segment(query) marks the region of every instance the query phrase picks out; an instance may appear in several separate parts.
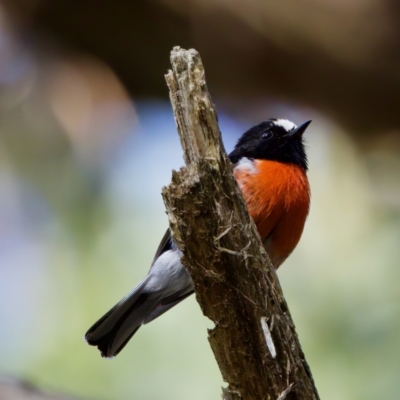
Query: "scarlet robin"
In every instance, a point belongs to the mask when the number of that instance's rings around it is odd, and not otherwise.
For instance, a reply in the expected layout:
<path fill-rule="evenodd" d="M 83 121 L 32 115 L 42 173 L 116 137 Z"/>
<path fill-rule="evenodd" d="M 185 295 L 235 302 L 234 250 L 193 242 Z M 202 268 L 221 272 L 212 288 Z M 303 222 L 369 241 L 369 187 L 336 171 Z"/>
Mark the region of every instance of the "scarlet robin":
<path fill-rule="evenodd" d="M 270 119 L 251 128 L 242 135 L 229 157 L 233 165 L 233 173 L 243 193 L 249 212 L 255 223 L 266 250 L 275 268 L 279 267 L 292 252 L 300 240 L 309 210 L 310 200 L 310 191 L 307 176 L 307 158 L 303 141 L 303 134 L 311 121 L 306 122 L 299 126 L 285 119 Z M 113 357 L 119 353 L 142 324 L 149 323 L 193 293 L 193 283 L 191 277 L 180 261 L 181 254 L 171 237 L 168 228 L 157 250 L 148 275 L 137 285 L 135 289 L 110 310 L 87 331 L 85 338 L 90 345 L 97 346 L 103 357 Z"/>

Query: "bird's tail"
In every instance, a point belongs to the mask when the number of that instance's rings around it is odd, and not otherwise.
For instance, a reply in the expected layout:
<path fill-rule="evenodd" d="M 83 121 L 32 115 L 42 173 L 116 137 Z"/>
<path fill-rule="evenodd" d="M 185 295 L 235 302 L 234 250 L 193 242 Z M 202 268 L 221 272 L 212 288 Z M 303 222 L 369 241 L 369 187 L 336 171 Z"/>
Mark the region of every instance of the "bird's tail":
<path fill-rule="evenodd" d="M 150 293 L 145 290 L 146 278 L 127 296 L 112 308 L 89 329 L 85 335 L 85 339 L 90 345 L 97 346 L 100 351 L 102 356 L 107 358 L 115 356 L 119 353 L 143 323 L 151 311 L 157 304 L 162 296 L 160 293 L 154 292 Z"/>

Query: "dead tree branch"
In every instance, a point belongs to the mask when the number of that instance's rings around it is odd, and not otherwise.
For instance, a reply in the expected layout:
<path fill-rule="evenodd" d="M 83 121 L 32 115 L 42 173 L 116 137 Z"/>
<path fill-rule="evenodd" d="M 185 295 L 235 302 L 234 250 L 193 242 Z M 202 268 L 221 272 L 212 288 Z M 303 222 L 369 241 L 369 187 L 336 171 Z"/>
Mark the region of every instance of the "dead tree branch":
<path fill-rule="evenodd" d="M 194 50 L 186 51 L 176 46 L 171 53 L 172 70 L 166 76 L 175 117 L 187 167 L 178 172 L 174 172 L 170 186 L 162 190 L 174 239 L 183 254 L 183 261 L 190 272 L 194 282 L 197 299 L 205 315 L 214 322 L 215 328 L 209 331 L 209 340 L 224 380 L 229 383 L 229 387 L 223 390 L 223 398 L 229 400 L 237 399 L 254 400 L 268 399 L 275 400 L 319 400 L 310 370 L 305 360 L 291 317 L 275 272 L 268 259 L 255 226 L 248 213 L 244 200 L 233 176 L 231 164 L 222 144 L 216 113 L 206 86 L 204 70 L 199 54 Z"/>

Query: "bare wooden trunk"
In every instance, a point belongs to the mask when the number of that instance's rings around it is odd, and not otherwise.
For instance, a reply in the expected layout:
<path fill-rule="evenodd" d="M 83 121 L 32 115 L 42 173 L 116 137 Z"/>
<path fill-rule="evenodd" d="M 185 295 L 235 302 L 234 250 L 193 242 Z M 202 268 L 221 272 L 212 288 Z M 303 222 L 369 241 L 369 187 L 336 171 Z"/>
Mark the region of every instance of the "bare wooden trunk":
<path fill-rule="evenodd" d="M 194 50 L 186 51 L 176 46 L 171 54 L 172 69 L 166 76 L 173 108 L 184 153 L 186 167 L 173 174 L 172 183 L 162 191 L 174 239 L 183 254 L 183 262 L 190 272 L 195 285 L 196 296 L 204 314 L 214 322 L 215 327 L 209 331 L 209 340 L 223 377 L 229 385 L 223 392 L 223 399 L 244 399 L 248 400 L 319 399 L 318 394 L 299 342 L 293 323 L 276 274 L 266 254 L 254 223 L 249 216 L 242 194 L 232 174 L 232 168 L 222 143 L 215 110 L 206 86 L 204 70 L 199 54 Z"/>

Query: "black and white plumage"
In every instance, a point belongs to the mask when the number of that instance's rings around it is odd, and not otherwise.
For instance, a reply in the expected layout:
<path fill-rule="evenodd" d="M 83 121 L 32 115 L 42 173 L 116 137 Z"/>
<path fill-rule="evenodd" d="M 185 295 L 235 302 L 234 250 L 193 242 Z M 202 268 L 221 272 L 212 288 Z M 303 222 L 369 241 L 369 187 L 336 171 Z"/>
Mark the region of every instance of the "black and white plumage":
<path fill-rule="evenodd" d="M 123 348 L 141 325 L 152 321 L 193 293 L 193 283 L 189 273 L 180 262 L 181 254 L 171 237 L 169 228 L 163 238 L 156 253 L 148 275 L 125 297 L 92 326 L 85 335 L 85 339 L 90 345 L 97 346 L 102 356 L 107 358 L 116 356 Z"/>
<path fill-rule="evenodd" d="M 193 293 L 193 283 L 191 277 L 180 261 L 181 253 L 173 241 L 168 228 L 157 250 L 148 275 L 137 285 L 135 289 L 118 303 L 101 318 L 87 331 L 85 338 L 88 344 L 98 347 L 102 356 L 107 358 L 115 356 L 121 351 L 140 326 L 152 321 Z M 307 170 L 307 161 L 302 141 L 302 135 L 311 121 L 309 121 L 298 127 L 290 121 L 281 119 L 270 119 L 250 129 L 241 136 L 233 152 L 229 156 L 232 163 L 235 176 L 239 181 L 239 186 L 243 189 L 240 176 L 253 176 L 256 180 L 259 173 L 257 160 L 270 160 L 285 164 L 293 164 L 302 169 Z M 248 205 L 255 199 L 247 198 L 244 191 L 245 198 Z M 276 267 L 285 259 L 277 258 Z M 267 243 L 270 236 L 266 236 L 263 240 Z M 260 232 L 260 227 L 256 221 L 257 227 Z M 262 203 L 264 199 L 258 199 Z"/>

